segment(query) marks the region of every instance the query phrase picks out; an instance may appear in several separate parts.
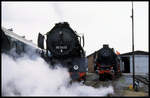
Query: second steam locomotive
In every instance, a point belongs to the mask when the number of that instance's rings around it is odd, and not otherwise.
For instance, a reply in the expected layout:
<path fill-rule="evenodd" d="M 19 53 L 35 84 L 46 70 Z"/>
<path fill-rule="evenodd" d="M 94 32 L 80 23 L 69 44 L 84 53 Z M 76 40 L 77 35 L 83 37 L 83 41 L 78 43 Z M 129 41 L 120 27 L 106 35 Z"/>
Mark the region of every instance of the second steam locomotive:
<path fill-rule="evenodd" d="M 115 79 L 116 76 L 120 76 L 120 62 L 119 58 L 116 53 L 115 53 L 113 48 L 109 48 L 109 46 L 107 45 L 103 45 L 103 49 L 102 47 L 97 53 L 97 57 L 95 54 L 95 62 L 94 69 L 99 75 L 99 79 L 102 80 L 111 79 L 109 80 Z"/>

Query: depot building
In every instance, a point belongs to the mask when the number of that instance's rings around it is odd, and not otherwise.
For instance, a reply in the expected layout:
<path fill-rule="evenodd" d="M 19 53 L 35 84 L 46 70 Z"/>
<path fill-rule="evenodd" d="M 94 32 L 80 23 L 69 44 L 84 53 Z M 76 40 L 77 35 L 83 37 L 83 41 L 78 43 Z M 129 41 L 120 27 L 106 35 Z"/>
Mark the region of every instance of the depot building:
<path fill-rule="evenodd" d="M 149 73 L 149 52 L 141 51 L 134 51 L 135 67 L 134 66 L 135 70 L 135 75 L 144 75 Z M 119 55 L 122 61 L 121 65 L 120 65 L 123 70 L 122 72 L 125 73 L 131 73 L 132 75 L 133 69 L 133 60 L 132 62 L 133 58 L 132 59 L 133 52 L 129 52 L 127 53 L 121 54 Z"/>

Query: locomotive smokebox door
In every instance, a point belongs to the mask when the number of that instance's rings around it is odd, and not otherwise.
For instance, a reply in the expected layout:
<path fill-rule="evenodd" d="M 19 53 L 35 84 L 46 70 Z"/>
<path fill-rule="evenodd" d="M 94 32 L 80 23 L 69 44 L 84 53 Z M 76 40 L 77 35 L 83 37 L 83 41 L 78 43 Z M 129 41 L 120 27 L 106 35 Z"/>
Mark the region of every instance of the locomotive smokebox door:
<path fill-rule="evenodd" d="M 58 23 L 48 32 L 47 33 L 47 38 L 46 42 L 47 48 L 52 54 L 54 57 L 59 58 L 63 58 L 67 57 L 71 55 L 74 50 L 75 52 L 75 48 L 78 42 L 77 37 L 77 36 L 73 30 L 69 27 L 69 24 L 64 22 L 65 23 Z"/>
<path fill-rule="evenodd" d="M 44 36 L 43 35 L 39 33 L 38 38 L 38 47 L 42 48 L 43 50 L 44 48 Z"/>

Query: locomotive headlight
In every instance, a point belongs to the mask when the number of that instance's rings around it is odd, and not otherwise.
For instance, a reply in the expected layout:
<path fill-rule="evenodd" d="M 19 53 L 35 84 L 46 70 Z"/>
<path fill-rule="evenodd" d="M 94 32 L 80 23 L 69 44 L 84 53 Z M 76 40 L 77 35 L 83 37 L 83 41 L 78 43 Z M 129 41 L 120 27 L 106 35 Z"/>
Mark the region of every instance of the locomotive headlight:
<path fill-rule="evenodd" d="M 78 70 L 79 69 L 78 65 L 74 65 L 73 69 L 74 67 L 74 70 Z"/>

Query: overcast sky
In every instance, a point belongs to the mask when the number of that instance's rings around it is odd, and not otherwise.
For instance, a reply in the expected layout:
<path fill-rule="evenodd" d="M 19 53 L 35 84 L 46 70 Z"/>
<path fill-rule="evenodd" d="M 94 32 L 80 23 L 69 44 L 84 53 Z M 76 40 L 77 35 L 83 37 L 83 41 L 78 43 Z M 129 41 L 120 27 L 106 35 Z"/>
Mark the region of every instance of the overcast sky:
<path fill-rule="evenodd" d="M 132 20 L 130 16 L 132 15 L 131 8 L 132 10 L 132 3 L 130 2 L 15 2 L 17 1 L 9 2 L 4 2 L 3 0 L 2 5 L 2 21 L 1 25 L 6 28 L 9 29 L 9 28 L 13 28 L 14 32 L 18 34 L 19 35 L 25 35 L 27 40 L 33 40 L 34 43 L 37 44 L 37 41 L 38 33 L 46 34 L 46 32 L 50 31 L 55 24 L 56 23 L 65 21 L 69 23 L 73 30 L 77 31 L 77 33 L 83 33 L 85 37 L 85 46 L 84 48 L 86 52 L 86 56 L 101 48 L 103 44 L 109 44 L 110 47 L 113 48 L 121 53 L 130 52 L 132 51 Z M 134 2 L 134 18 L 135 24 L 134 22 L 135 46 L 135 50 L 149 51 L 148 49 L 149 39 L 148 24 L 149 19 L 148 14 L 148 9 L 149 5 L 148 2 Z"/>

